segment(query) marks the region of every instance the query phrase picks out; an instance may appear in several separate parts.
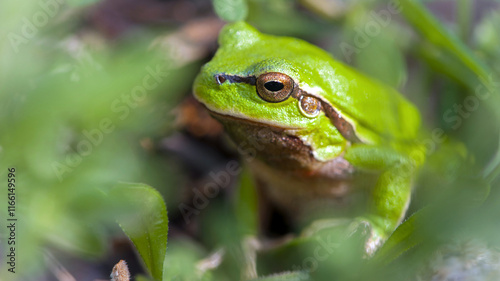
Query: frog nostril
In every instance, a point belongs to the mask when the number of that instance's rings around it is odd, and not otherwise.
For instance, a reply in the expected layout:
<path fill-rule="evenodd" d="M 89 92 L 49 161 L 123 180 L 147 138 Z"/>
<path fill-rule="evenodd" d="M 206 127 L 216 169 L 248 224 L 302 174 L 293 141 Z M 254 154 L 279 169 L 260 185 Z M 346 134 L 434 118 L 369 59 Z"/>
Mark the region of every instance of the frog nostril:
<path fill-rule="evenodd" d="M 282 90 L 284 87 L 283 83 L 282 83 L 278 81 L 269 81 L 264 84 L 264 87 L 268 90 L 274 92 Z"/>
<path fill-rule="evenodd" d="M 220 74 L 216 75 L 215 78 L 216 82 L 220 85 L 224 83 L 226 81 L 226 77 L 224 75 Z"/>

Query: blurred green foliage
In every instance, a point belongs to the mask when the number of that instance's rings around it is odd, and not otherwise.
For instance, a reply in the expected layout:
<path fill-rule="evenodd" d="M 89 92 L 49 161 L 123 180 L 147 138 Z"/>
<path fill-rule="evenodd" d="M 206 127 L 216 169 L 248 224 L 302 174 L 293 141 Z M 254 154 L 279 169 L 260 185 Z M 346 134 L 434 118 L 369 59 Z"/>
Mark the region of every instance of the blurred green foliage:
<path fill-rule="evenodd" d="M 5 226 L 1 230 L 2 280 L 35 280 L 47 271 L 46 252 L 56 250 L 88 260 L 97 260 L 108 254 L 111 237 L 123 235 L 115 220 L 133 210 L 129 201 L 107 194 L 119 182 L 141 182 L 157 188 L 164 197 L 168 210 L 175 210 L 183 200 L 180 190 L 189 179 L 175 157 L 161 156 L 143 144 L 174 133 L 172 109 L 190 92 L 191 83 L 202 62 L 179 64 L 168 50 L 156 50 L 149 47 L 156 34 L 147 33 L 118 42 L 96 43 L 77 34 L 84 10 L 95 1 L 72 1 L 63 4 L 53 1 L 48 11 L 38 1 L 1 1 L 0 6 L 0 145 L 0 166 L 3 184 L 7 181 L 7 167 L 16 167 L 17 274 L 10 274 L 4 261 L 7 248 Z M 402 12 L 388 13 L 388 2 L 371 0 L 346 2 L 332 0 L 339 5 L 331 11 L 321 1 L 255 0 L 229 2 L 214 0 L 215 10 L 223 20 L 247 20 L 265 33 L 302 37 L 328 50 L 338 59 L 398 89 L 419 106 L 429 131 L 439 128 L 464 143 L 478 164 L 457 181 L 444 184 L 438 179 L 425 181 L 428 194 L 415 194 L 434 204 L 411 217 L 416 225 L 404 224 L 372 262 L 352 261 L 348 245 L 318 264 L 318 270 L 311 274 L 315 280 L 326 280 L 335 274 L 338 280 L 400 280 L 418 270 L 418 264 L 428 259 L 439 244 L 452 238 L 479 238 L 492 247 L 499 247 L 497 215 L 500 211 L 497 174 L 500 158 L 498 151 L 500 63 L 499 9 L 488 11 L 476 23 L 467 8 L 471 1 L 460 1 L 455 22 L 445 24 L 432 15 L 417 1 L 401 1 Z M 144 260 L 154 278 L 166 280 L 234 280 L 238 278 L 242 255 L 239 243 L 244 235 L 256 232 L 255 196 L 250 178 L 244 173 L 239 194 L 231 204 L 215 200 L 200 215 L 202 235 L 197 241 L 185 237 L 169 240 L 169 249 L 163 252 L 167 227 L 165 220 L 144 220 L 145 226 L 138 226 L 152 237 L 150 241 L 137 242 L 138 234 L 129 234 L 134 225 L 124 227 L 141 254 L 153 256 Z M 257 280 L 306 280 L 308 274 L 302 270 L 304 261 L 314 255 L 315 241 L 294 241 L 284 248 L 261 258 L 267 263 L 258 267 L 267 273 L 296 271 Z M 228 250 L 218 270 L 200 270 L 196 263 L 223 245 Z M 486 184 L 480 177 L 485 174 L 491 186 L 491 195 L 481 203 L 473 200 Z M 2 187 L 0 205 L 0 222 L 6 223 L 6 188 Z M 484 96 L 475 107 L 471 97 L 478 96 L 478 92 Z M 163 246 L 145 254 L 145 249 L 157 243 Z M 165 255 L 165 271 L 157 269 L 162 262 Z M 150 192 L 161 208 L 157 192 Z M 380 29 L 365 30 L 378 24 Z M 161 32 L 173 32 L 170 27 Z"/>
<path fill-rule="evenodd" d="M 5 281 L 17 276 L 21 280 L 35 279 L 45 267 L 43 256 L 45 247 L 49 245 L 86 257 L 102 256 L 109 248 L 109 235 L 119 231 L 115 222 L 116 214 L 104 192 L 120 181 L 144 182 L 157 186 L 177 186 L 178 178 L 171 175 L 178 173 L 178 167 L 147 152 L 140 145 L 140 139 L 158 137 L 172 130 L 172 117 L 169 113 L 179 100 L 181 94 L 190 90 L 190 76 L 199 66 L 188 66 L 174 71 L 164 54 L 147 50 L 149 42 L 145 39 L 117 47 L 110 46 L 97 50 L 69 32 L 62 37 L 53 37 L 44 30 L 54 26 L 41 26 L 32 35 L 23 31 L 31 29 L 21 19 L 29 19 L 41 11 L 38 2 L 23 3 L 30 9 L 19 9 L 19 3 L 2 2 L 2 11 L 13 11 L 2 19 L 2 38 L 0 72 L 0 137 L 2 178 L 6 178 L 7 167 L 16 167 L 18 180 L 16 215 L 18 219 L 17 240 L 17 266 L 19 270 L 15 275 L 5 275 Z M 2 220 L 6 214 L 6 200 L 1 200 Z M 72 11 L 72 6 L 62 5 L 60 11 Z M 23 36 L 24 40 L 17 45 L 16 36 Z M 2 263 L 2 274 L 6 273 L 6 264 Z M 2 197 L 6 198 L 6 190 L 2 189 Z"/>

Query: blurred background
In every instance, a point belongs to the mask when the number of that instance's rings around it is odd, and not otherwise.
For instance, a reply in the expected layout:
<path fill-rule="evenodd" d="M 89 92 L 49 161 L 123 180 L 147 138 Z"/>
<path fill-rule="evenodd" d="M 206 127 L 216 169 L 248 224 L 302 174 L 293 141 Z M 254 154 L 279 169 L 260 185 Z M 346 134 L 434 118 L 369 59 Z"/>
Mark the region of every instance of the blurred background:
<path fill-rule="evenodd" d="M 159 191 L 166 203 L 169 221 L 166 280 L 238 280 L 239 272 L 232 263 L 213 270 L 200 271 L 199 262 L 225 245 L 238 242 L 242 231 L 238 223 L 238 195 L 237 186 L 252 184 L 245 174 L 235 176 L 201 208 L 193 208 L 198 189 L 211 180 L 210 174 L 223 170 L 230 161 L 239 161 L 239 157 L 223 135 L 223 130 L 192 97 L 191 85 L 200 68 L 216 52 L 218 32 L 225 22 L 245 19 L 262 32 L 301 38 L 328 51 L 337 59 L 399 90 L 421 110 L 431 149 L 439 146 L 433 136 L 442 132 L 463 143 L 474 160 L 475 179 L 447 182 L 440 178 L 428 179 L 412 211 L 432 202 L 436 206 L 425 227 L 428 248 L 435 249 L 444 238 L 476 237 L 480 240 L 479 252 L 498 247 L 499 219 L 497 168 L 499 162 L 500 80 L 500 2 L 493 0 L 421 1 L 429 13 L 405 9 L 391 10 L 390 5 L 401 1 L 281 0 L 213 0 L 69 0 L 7 1 L 0 2 L 0 160 L 1 280 L 107 280 L 114 264 L 123 258 L 128 262 L 132 276 L 146 275 L 132 244 L 116 222 L 116 217 L 129 206 L 108 196 L 107 190 L 122 182 L 145 183 Z M 16 168 L 16 217 L 17 273 L 7 272 L 8 237 L 7 220 L 7 168 Z M 389 280 L 398 280 L 415 263 L 428 255 L 406 255 L 398 262 L 377 273 Z M 283 256 L 270 255 L 261 267 L 265 274 L 295 269 L 283 262 Z M 357 280 L 359 272 L 352 266 L 337 267 L 339 280 Z M 450 165 L 437 164 L 432 169 L 444 174 Z M 457 189 L 474 190 L 474 196 L 464 196 Z M 448 191 L 434 195 L 441 185 L 448 185 Z M 484 182 L 490 183 L 491 192 L 485 191 Z M 318 279 L 332 273 L 319 271 Z M 444 40 L 439 34 L 444 34 L 453 40 Z M 454 161 L 444 158 L 440 164 Z"/>

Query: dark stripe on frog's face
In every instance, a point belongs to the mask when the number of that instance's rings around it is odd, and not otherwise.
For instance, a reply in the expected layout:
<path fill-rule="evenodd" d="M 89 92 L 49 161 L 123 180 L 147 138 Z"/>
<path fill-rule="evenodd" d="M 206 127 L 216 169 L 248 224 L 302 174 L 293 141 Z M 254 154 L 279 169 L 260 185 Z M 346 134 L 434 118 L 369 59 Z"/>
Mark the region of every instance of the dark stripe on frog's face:
<path fill-rule="evenodd" d="M 290 96 L 295 99 L 300 101 L 300 98 L 304 96 L 309 96 L 319 100 L 320 104 L 321 104 L 320 109 L 330 120 L 331 122 L 345 139 L 353 143 L 358 143 L 362 142 L 356 135 L 352 124 L 351 124 L 328 102 L 322 97 L 307 92 L 301 89 L 298 84 L 294 82 L 293 90 Z M 225 82 L 234 83 L 245 83 L 251 85 L 256 86 L 257 82 L 257 77 L 253 76 L 243 76 L 224 74 L 223 73 L 215 75 L 215 80 L 219 85 Z"/>
<path fill-rule="evenodd" d="M 215 77 L 216 81 L 219 85 L 227 81 L 230 83 L 244 83 L 249 84 L 255 86 L 256 84 L 256 77 L 254 76 L 246 76 L 248 77 L 234 75 L 220 74 L 216 74 Z"/>

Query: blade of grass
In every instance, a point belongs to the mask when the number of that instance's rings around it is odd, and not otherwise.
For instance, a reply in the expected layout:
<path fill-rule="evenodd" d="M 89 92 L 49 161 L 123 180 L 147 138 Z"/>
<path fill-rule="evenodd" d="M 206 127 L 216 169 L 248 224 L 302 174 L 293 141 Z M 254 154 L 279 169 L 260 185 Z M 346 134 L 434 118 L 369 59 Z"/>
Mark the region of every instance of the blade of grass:
<path fill-rule="evenodd" d="M 500 139 L 499 137 L 499 142 L 497 150 L 493 158 L 489 163 L 484 169 L 483 173 L 483 177 L 488 183 L 492 183 L 495 178 L 497 178 L 500 173 Z"/>
<path fill-rule="evenodd" d="M 473 92 L 477 90 L 478 86 L 483 85 L 493 94 L 494 103 L 487 103 L 496 113 L 500 121 L 500 112 L 494 107 L 500 101 L 498 93 L 494 93 L 494 86 L 491 80 L 493 73 L 483 62 L 474 57 L 473 53 L 460 41 L 456 37 L 443 27 L 435 17 L 429 13 L 425 7 L 419 1 L 413 0 L 401 0 L 402 13 L 406 19 L 422 37 L 424 41 L 422 47 L 428 51 L 428 54 L 434 57 L 434 64 L 440 68 L 443 72 L 452 78 L 462 82 Z"/>
<path fill-rule="evenodd" d="M 237 192 L 237 200 L 235 206 L 235 213 L 238 219 L 238 223 L 242 233 L 245 235 L 258 235 L 258 229 L 258 200 L 255 185 L 256 184 L 251 175 L 249 169 L 244 169 L 240 179 L 240 187 Z"/>
<path fill-rule="evenodd" d="M 388 264 L 390 263 L 407 251 L 408 251 L 422 242 L 422 238 L 417 234 L 415 234 L 415 226 L 418 222 L 424 216 L 425 210 L 424 209 L 417 212 L 411 216 L 399 226 L 384 244 L 376 253 L 372 260 L 369 261 L 373 264 Z"/>

